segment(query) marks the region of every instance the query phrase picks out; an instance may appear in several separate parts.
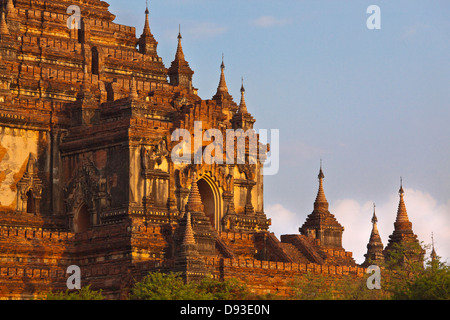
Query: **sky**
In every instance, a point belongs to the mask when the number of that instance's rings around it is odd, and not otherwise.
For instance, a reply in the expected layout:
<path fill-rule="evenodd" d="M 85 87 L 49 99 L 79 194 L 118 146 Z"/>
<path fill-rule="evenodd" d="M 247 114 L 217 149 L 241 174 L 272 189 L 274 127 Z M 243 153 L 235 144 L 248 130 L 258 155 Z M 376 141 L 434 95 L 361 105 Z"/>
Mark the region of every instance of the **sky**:
<path fill-rule="evenodd" d="M 450 126 L 450 2 L 445 0 L 424 1 L 268 0 L 150 0 L 149 5 L 151 31 L 159 43 L 158 52 L 167 68 L 175 56 L 179 24 L 183 38 L 183 52 L 194 73 L 193 83 L 202 99 L 210 99 L 216 91 L 219 80 L 221 58 L 224 53 L 226 79 L 230 93 L 239 103 L 241 76 L 245 81 L 247 110 L 256 118 L 256 129 L 280 129 L 280 168 L 278 174 L 264 177 L 265 212 L 272 221 L 271 231 L 278 235 L 296 233 L 312 210 L 318 187 L 317 177 L 321 158 L 325 175 L 324 188 L 331 212 L 344 227 L 343 247 L 352 253 L 357 263 L 362 263 L 372 226 L 371 219 L 375 202 L 379 230 L 384 246 L 393 230 L 399 200 L 398 193 L 402 176 L 407 211 L 415 233 L 424 244 L 430 244 L 433 232 L 436 253 L 449 263 L 450 253 Z M 136 27 L 137 38 L 143 32 L 145 0 L 108 0 L 111 12 L 117 16 L 115 22 Z M 368 29 L 367 24 L 374 12 L 366 12 L 370 5 L 378 5 L 380 29 Z"/>

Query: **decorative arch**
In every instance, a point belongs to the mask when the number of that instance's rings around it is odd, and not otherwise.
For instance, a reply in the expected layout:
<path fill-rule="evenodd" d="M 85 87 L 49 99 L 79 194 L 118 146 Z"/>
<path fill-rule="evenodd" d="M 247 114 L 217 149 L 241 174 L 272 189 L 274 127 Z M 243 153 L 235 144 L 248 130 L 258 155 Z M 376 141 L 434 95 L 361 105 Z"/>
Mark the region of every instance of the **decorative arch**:
<path fill-rule="evenodd" d="M 89 211 L 88 207 L 86 204 L 82 204 L 76 211 L 74 215 L 73 222 L 73 228 L 74 232 L 79 233 L 87 231 L 91 226 L 92 224 L 91 219 L 91 215 Z"/>
<path fill-rule="evenodd" d="M 43 186 L 38 174 L 37 161 L 32 153 L 30 153 L 27 164 L 24 174 L 17 184 L 17 212 L 23 213 L 40 214 L 40 201 L 41 199 Z"/>
<path fill-rule="evenodd" d="M 204 207 L 205 207 L 205 215 L 209 217 L 214 228 L 218 231 L 223 231 L 222 221 L 223 215 L 223 206 L 222 193 L 221 189 L 212 177 L 207 173 L 203 173 L 198 180 L 197 183 Z"/>

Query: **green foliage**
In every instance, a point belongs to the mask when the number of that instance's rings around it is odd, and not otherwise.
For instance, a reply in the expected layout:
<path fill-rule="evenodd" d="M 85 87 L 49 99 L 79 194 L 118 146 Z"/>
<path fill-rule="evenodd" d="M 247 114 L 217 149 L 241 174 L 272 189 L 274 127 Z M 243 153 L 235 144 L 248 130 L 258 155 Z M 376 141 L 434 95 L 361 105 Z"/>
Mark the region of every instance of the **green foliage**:
<path fill-rule="evenodd" d="M 235 279 L 228 279 L 221 281 L 207 277 L 198 282 L 191 282 L 186 284 L 184 280 L 179 273 L 164 273 L 154 272 L 149 274 L 141 281 L 136 283 L 131 289 L 128 299 L 133 300 L 242 300 L 247 299 L 251 296 L 249 291 L 246 286 Z"/>
<path fill-rule="evenodd" d="M 220 281 L 209 278 L 205 278 L 198 284 L 198 290 L 206 292 L 212 295 L 213 300 L 243 300 L 248 298 L 250 294 L 246 286 L 242 284 L 236 279 L 227 279 L 223 281 Z"/>
<path fill-rule="evenodd" d="M 391 288 L 393 299 L 408 300 L 450 300 L 450 267 L 441 262 L 438 256 L 435 260 L 427 262 L 427 267 L 421 270 L 412 274 L 401 282 L 399 281 L 394 281 L 394 285 Z"/>
<path fill-rule="evenodd" d="M 348 275 L 344 275 L 339 277 L 321 274 L 313 274 L 309 273 L 297 278 L 290 284 L 293 292 L 291 298 L 301 300 L 369 300 L 382 299 L 386 297 L 386 292 L 382 290 L 369 290 L 366 286 L 368 275 L 358 278 Z"/>
<path fill-rule="evenodd" d="M 84 287 L 79 290 L 68 290 L 68 289 L 64 292 L 60 292 L 52 293 L 54 292 L 47 293 L 44 299 L 47 300 L 104 300 L 104 296 L 102 294 L 102 290 L 97 291 L 91 290 L 89 286 Z"/>
<path fill-rule="evenodd" d="M 128 298 L 131 300 L 212 300 L 212 294 L 198 290 L 198 285 L 192 282 L 187 284 L 184 281 L 178 273 L 167 273 L 151 272 L 141 282 L 137 282 L 133 287 Z"/>
<path fill-rule="evenodd" d="M 390 253 L 389 258 L 385 263 L 379 265 L 381 269 L 381 289 L 367 289 L 368 274 L 355 278 L 349 276 L 335 277 L 319 274 L 306 274 L 294 280 L 291 284 L 293 299 L 317 300 L 335 300 L 339 299 L 350 300 L 384 299 L 421 300 L 450 300 L 450 267 L 440 262 L 439 257 L 429 262 L 424 267 L 423 254 L 426 249 L 417 243 L 409 244 L 395 245 Z"/>

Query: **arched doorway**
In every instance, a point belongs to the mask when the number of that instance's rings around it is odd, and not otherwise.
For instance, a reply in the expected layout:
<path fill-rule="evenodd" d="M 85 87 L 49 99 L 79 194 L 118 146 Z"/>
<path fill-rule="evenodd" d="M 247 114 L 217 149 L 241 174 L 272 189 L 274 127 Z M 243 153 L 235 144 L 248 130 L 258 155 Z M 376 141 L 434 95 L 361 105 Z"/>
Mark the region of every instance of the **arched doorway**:
<path fill-rule="evenodd" d="M 87 231 L 90 227 L 91 223 L 90 215 L 88 209 L 86 205 L 83 205 L 74 216 L 73 226 L 76 233 L 83 232 Z"/>
<path fill-rule="evenodd" d="M 209 218 L 212 226 L 216 229 L 217 229 L 215 223 L 215 207 L 214 194 L 211 188 L 207 182 L 203 179 L 199 179 L 197 183 L 198 187 L 201 197 L 205 215 Z"/>
<path fill-rule="evenodd" d="M 204 208 L 205 215 L 209 218 L 214 229 L 222 231 L 221 221 L 222 217 L 222 200 L 220 191 L 213 179 L 208 175 L 203 175 L 202 178 L 197 181 L 197 184 Z"/>
<path fill-rule="evenodd" d="M 33 194 L 33 190 L 31 189 L 26 193 L 27 199 L 27 213 L 35 213 L 35 199 Z"/>

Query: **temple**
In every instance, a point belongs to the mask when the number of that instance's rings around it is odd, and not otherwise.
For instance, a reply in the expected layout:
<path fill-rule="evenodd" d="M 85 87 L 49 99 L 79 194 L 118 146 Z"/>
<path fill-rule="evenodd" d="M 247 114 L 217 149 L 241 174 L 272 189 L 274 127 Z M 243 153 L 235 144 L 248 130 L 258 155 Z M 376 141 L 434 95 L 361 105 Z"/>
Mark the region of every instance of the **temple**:
<path fill-rule="evenodd" d="M 346 275 L 361 277 L 365 271 L 342 246 L 343 227 L 329 210 L 323 187 L 323 169 L 319 173 L 319 190 L 312 211 L 298 233 L 276 237 L 270 230 L 271 221 L 264 211 L 263 174 L 265 146 L 258 142 L 257 156 L 246 142 L 244 163 L 172 162 L 171 153 L 180 142 L 171 138 L 177 128 L 195 132 L 195 122 L 202 121 L 202 130 L 215 128 L 224 133 L 229 129 L 251 132 L 255 121 L 249 111 L 257 107 L 245 102 L 245 89 L 242 81 L 240 103 L 236 103 L 227 88 L 224 58 L 220 66 L 219 83 L 215 96 L 205 100 L 199 97 L 193 83 L 194 74 L 183 51 L 181 29 L 173 45 L 178 40 L 174 59 L 167 69 L 157 51 L 158 43 L 151 31 L 151 12 L 148 7 L 143 15 L 145 26 L 139 38 L 134 27 L 116 24 L 105 0 L 82 0 L 75 2 L 80 10 L 79 17 L 73 9 L 73 1 L 64 0 L 56 1 L 0 0 L 0 299 L 29 299 L 49 290 L 66 291 L 67 267 L 74 265 L 80 266 L 82 286 L 91 285 L 91 289 L 102 289 L 106 297 L 112 299 L 124 298 L 135 281 L 154 271 L 181 273 L 186 281 L 196 281 L 208 275 L 218 279 L 236 278 L 245 282 L 254 293 L 289 294 L 289 281 L 310 272 L 339 276 Z M 401 201 L 394 232 L 385 251 L 389 252 L 391 244 L 414 238 L 401 193 Z M 375 223 L 369 256 L 379 258 Z M 192 157 L 210 145 L 205 140 L 197 149 L 191 148 Z M 256 163 L 248 160 L 257 157 Z"/>

